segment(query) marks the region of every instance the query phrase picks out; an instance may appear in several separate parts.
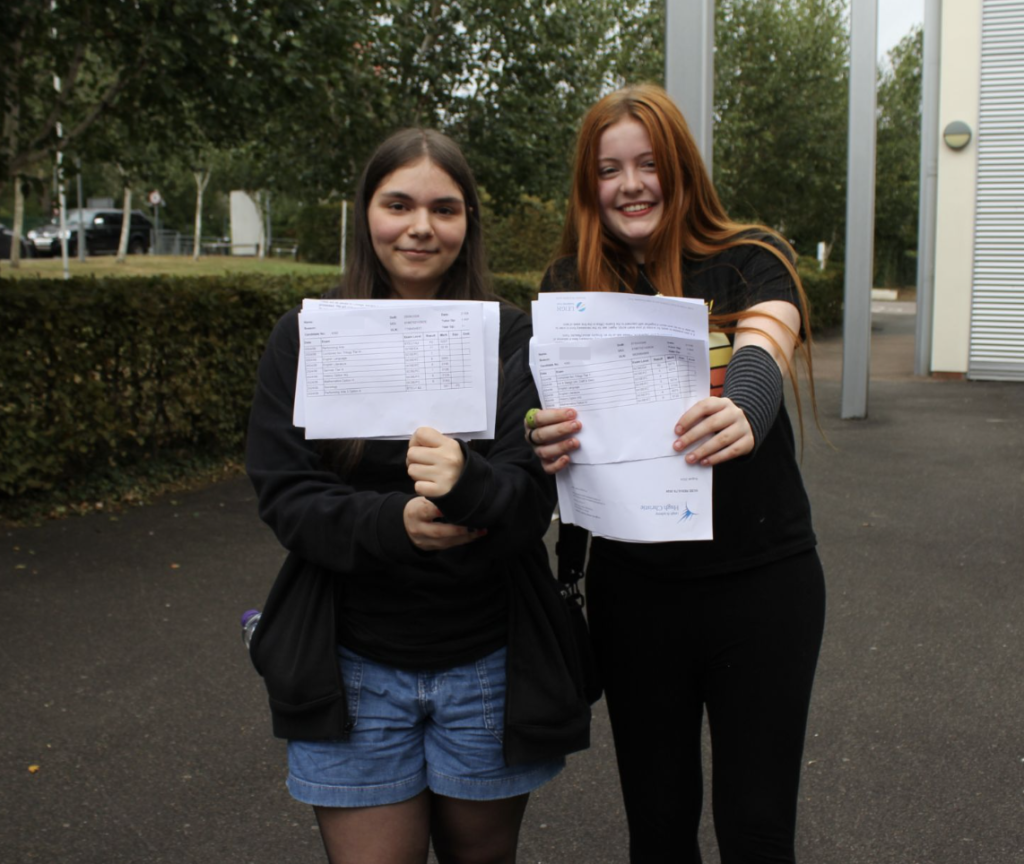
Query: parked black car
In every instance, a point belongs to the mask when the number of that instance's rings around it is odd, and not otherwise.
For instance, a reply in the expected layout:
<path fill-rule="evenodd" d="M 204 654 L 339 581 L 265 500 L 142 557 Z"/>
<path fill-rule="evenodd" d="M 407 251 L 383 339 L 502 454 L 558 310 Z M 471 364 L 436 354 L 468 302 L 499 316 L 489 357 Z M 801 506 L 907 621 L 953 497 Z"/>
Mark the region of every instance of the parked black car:
<path fill-rule="evenodd" d="M 0 223 L 0 259 L 9 259 L 11 256 L 11 252 L 14 236 L 13 231 Z M 21 241 L 21 258 L 31 257 L 32 251 L 30 247 L 23 238 Z"/>
<path fill-rule="evenodd" d="M 81 211 L 84 229 L 87 254 L 117 253 L 123 221 L 122 211 L 112 210 L 75 209 L 67 211 L 66 222 L 69 255 L 77 255 L 79 215 Z M 29 232 L 28 237 L 38 255 L 60 255 L 60 232 L 59 217 L 54 217 L 50 224 Z M 132 210 L 128 247 L 129 254 L 145 254 L 150 247 L 153 225 L 141 211 Z"/>

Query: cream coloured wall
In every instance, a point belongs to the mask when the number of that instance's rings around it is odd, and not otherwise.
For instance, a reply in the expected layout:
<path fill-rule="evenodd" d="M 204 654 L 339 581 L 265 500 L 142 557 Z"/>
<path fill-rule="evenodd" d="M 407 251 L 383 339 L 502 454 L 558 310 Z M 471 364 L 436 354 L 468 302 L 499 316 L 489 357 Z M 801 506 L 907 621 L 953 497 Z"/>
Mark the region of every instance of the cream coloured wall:
<path fill-rule="evenodd" d="M 952 121 L 960 120 L 970 125 L 974 138 L 964 150 L 953 151 L 940 141 L 937 184 L 936 249 L 931 368 L 933 373 L 966 373 L 968 368 L 974 251 L 977 172 L 977 133 L 979 122 L 981 65 L 982 0 L 945 0 L 942 4 L 939 133 Z"/>

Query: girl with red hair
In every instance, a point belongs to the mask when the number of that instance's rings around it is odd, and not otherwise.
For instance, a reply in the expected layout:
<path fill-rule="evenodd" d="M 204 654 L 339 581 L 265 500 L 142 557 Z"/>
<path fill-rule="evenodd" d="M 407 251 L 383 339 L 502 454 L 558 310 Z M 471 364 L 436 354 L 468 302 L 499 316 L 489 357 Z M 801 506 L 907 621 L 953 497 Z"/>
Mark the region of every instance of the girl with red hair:
<path fill-rule="evenodd" d="M 632 864 L 673 860 L 701 861 L 697 832 L 702 806 L 701 727 L 706 709 L 712 741 L 714 821 L 722 863 L 793 862 L 797 795 L 808 707 L 824 624 L 825 591 L 808 501 L 797 464 L 793 432 L 783 402 L 783 370 L 797 386 L 792 359 L 798 349 L 810 365 L 807 305 L 790 246 L 769 228 L 731 222 L 720 202 L 681 112 L 661 88 L 644 84 L 616 91 L 595 104 L 584 118 L 577 143 L 572 191 L 560 253 L 542 281 L 544 291 L 617 291 L 703 298 L 712 314 L 712 394 L 683 413 L 674 429 L 679 459 L 714 467 L 714 541 L 643 544 L 593 537 L 587 572 L 589 619 L 608 704 L 630 834 Z M 526 434 L 549 474 L 565 469 L 581 446 L 581 422 L 571 406 L 528 413 Z"/>

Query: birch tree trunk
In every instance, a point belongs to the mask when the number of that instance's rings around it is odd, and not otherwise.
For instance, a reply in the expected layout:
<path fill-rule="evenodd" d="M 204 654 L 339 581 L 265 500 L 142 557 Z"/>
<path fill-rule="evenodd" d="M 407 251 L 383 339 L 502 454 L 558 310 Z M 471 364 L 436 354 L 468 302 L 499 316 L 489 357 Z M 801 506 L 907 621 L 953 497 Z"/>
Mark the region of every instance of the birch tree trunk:
<path fill-rule="evenodd" d="M 14 184 L 14 206 L 10 260 L 11 269 L 20 267 L 21 251 L 21 241 L 24 218 L 24 199 L 21 178 L 16 176 Z"/>
<path fill-rule="evenodd" d="M 123 210 L 122 225 L 116 261 L 123 264 L 126 260 L 131 221 L 132 188 L 126 180 L 124 188 Z"/>

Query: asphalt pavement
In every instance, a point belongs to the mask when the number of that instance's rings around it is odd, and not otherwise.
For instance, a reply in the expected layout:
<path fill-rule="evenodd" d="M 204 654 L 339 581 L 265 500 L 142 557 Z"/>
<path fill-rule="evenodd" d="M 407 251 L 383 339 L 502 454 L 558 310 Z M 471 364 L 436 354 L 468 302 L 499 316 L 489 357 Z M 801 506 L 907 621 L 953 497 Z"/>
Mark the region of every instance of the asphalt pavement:
<path fill-rule="evenodd" d="M 828 620 L 810 719 L 801 792 L 798 850 L 801 864 L 1007 864 L 1024 861 L 1024 393 L 1022 384 L 932 380 L 913 377 L 913 305 L 875 304 L 868 419 L 839 421 L 841 340 L 836 336 L 819 340 L 815 351 L 818 412 L 829 445 L 815 429 L 804 388 L 804 469 L 828 584 Z M 0 858 L 4 864 L 310 864 L 324 860 L 311 810 L 291 800 L 285 789 L 285 747 L 271 737 L 264 690 L 239 641 L 238 617 L 245 608 L 261 605 L 284 554 L 257 516 L 254 495 L 244 477 L 117 514 L 103 513 L 3 532 L 0 559 Z M 573 757 L 560 778 L 535 793 L 525 818 L 520 864 L 625 864 L 624 823 L 606 714 L 597 704 L 592 749 Z M 702 830 L 706 862 L 718 862 L 709 819 Z"/>

